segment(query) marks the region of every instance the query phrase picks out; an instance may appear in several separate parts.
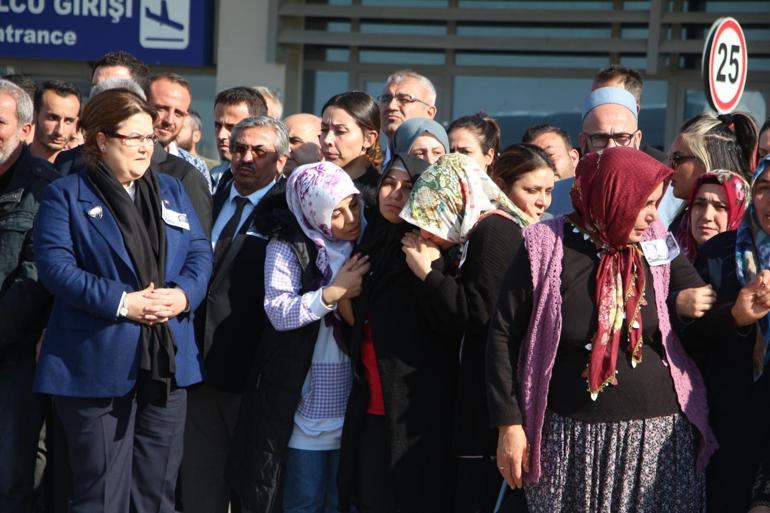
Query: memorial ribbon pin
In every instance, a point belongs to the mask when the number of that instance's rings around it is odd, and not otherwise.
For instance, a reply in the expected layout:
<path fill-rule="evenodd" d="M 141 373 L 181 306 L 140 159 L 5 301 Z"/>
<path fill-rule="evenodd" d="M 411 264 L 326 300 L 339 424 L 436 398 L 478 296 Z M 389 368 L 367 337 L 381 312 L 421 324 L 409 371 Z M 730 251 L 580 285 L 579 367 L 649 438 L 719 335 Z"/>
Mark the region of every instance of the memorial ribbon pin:
<path fill-rule="evenodd" d="M 95 219 L 101 219 L 103 216 L 103 211 L 101 206 L 97 205 L 87 211 L 87 214 L 91 217 Z"/>

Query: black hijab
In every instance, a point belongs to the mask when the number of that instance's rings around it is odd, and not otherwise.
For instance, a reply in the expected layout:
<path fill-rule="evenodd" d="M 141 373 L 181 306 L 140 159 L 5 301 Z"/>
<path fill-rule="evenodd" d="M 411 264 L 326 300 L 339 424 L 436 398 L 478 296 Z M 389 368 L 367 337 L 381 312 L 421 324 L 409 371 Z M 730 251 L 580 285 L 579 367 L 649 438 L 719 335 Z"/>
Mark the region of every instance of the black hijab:
<path fill-rule="evenodd" d="M 100 164 L 97 168 L 89 168 L 88 177 L 115 218 L 139 280 L 140 289 L 144 289 L 152 282 L 159 288 L 164 286 L 166 251 L 165 233 L 158 181 L 151 169 L 135 182 L 135 197 L 133 201 L 125 189 L 104 165 Z M 137 393 L 140 400 L 164 404 L 170 392 L 175 373 L 175 359 L 176 347 L 174 337 L 167 323 L 160 323 L 149 326 L 141 323 L 141 349 L 139 373 L 137 381 Z"/>
<path fill-rule="evenodd" d="M 367 227 L 361 242 L 355 252 L 369 256 L 371 268 L 370 272 L 364 279 L 364 290 L 360 303 L 365 305 L 373 293 L 383 285 L 388 284 L 396 276 L 405 270 L 409 272 L 401 247 L 401 240 L 405 233 L 415 228 L 405 221 L 395 224 L 388 221 L 381 215 L 379 208 L 379 191 L 384 179 L 393 168 L 401 169 L 407 172 L 413 184 L 423 171 L 428 167 L 430 163 L 405 153 L 394 155 L 382 174 L 376 189 L 375 207 L 371 211 Z"/>

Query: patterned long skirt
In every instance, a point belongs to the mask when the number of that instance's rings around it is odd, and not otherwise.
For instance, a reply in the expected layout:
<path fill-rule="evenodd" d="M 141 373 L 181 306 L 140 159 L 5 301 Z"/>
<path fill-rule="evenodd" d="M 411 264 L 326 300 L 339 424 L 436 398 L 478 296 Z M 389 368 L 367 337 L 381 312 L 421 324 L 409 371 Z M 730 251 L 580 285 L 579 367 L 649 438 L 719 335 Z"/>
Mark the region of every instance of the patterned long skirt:
<path fill-rule="evenodd" d="M 705 495 L 704 476 L 697 472 L 695 462 L 695 441 L 692 427 L 682 414 L 647 419 L 605 423 L 589 423 L 559 416 L 552 412 L 547 412 L 544 425 L 541 452 L 541 479 L 536 485 L 528 485 L 525 490 L 530 513 L 623 513 L 702 513 L 705 509 Z"/>

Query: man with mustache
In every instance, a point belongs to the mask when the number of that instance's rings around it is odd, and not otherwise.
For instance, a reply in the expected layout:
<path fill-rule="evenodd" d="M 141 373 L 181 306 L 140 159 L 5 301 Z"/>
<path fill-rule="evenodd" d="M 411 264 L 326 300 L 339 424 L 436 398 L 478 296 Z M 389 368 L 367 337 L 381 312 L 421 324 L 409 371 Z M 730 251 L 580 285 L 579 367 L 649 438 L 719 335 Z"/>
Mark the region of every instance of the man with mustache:
<path fill-rule="evenodd" d="M 182 130 L 185 120 L 189 114 L 190 106 L 192 99 L 189 83 L 184 77 L 174 73 L 163 73 L 151 77 L 148 92 L 147 103 L 157 110 L 158 116 L 154 126 L 155 133 L 164 150 L 170 154 L 181 158 L 195 167 L 205 178 L 210 191 L 213 191 L 212 181 L 207 165 L 199 158 L 178 146 L 176 140 Z"/>
<path fill-rule="evenodd" d="M 225 182 L 231 178 L 230 166 L 231 154 L 230 150 L 231 142 L 231 132 L 236 124 L 248 117 L 268 115 L 267 105 L 263 97 L 254 88 L 238 86 L 220 91 L 215 97 L 213 114 L 214 126 L 214 133 L 218 151 L 222 164 L 212 169 L 211 174 L 215 189 L 218 193 L 219 182 Z"/>
<path fill-rule="evenodd" d="M 206 381 L 188 393 L 188 408 L 181 478 L 185 513 L 227 513 L 232 497 L 232 490 L 225 480 L 226 460 L 249 370 L 254 360 L 264 321 L 264 277 L 265 257 L 269 236 L 255 228 L 255 223 L 271 215 L 271 202 L 283 200 L 285 181 L 279 179 L 289 155 L 289 140 L 287 130 L 282 123 L 269 116 L 246 117 L 235 125 L 230 134 L 230 166 L 232 174 L 221 183 L 214 197 L 214 225 L 212 231 L 212 246 L 214 250 L 214 269 L 206 298 L 196 313 L 196 335 L 203 357 Z"/>
<path fill-rule="evenodd" d="M 71 83 L 59 80 L 45 81 L 34 95 L 35 125 L 34 137 L 30 149 L 33 155 L 53 163 L 58 155 L 66 146 L 77 129 L 81 100 L 80 91 Z"/>

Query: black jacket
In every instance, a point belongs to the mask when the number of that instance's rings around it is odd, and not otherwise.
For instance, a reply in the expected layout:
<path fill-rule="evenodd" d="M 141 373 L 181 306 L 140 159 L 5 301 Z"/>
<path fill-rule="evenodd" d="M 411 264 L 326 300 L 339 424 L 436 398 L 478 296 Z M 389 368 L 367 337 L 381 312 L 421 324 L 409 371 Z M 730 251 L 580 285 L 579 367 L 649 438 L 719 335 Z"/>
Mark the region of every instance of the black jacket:
<path fill-rule="evenodd" d="M 32 155 L 25 145 L 18 159 L 9 171 L 11 175 L 7 184 L 0 192 L 0 366 L 34 357 L 36 343 L 46 323 L 51 297 L 39 282 L 34 257 L 32 229 L 43 191 L 48 184 L 59 176 L 46 161 Z"/>
<path fill-rule="evenodd" d="M 203 357 L 206 381 L 215 387 L 231 393 L 242 393 L 261 338 L 262 328 L 266 320 L 263 307 L 264 297 L 264 268 L 266 249 L 269 236 L 255 229 L 252 223 L 263 224 L 266 217 L 270 217 L 273 204 L 282 200 L 285 193 L 285 180 L 281 180 L 271 188 L 243 223 L 220 262 L 215 264 L 207 295 L 195 316 L 196 336 Z M 233 187 L 232 179 L 214 195 L 214 218 L 218 217 Z"/>
<path fill-rule="evenodd" d="M 249 509 L 263 513 L 276 513 L 281 511 L 281 477 L 294 424 L 294 415 L 300 400 L 303 383 L 310 368 L 321 321 L 313 322 L 298 329 L 280 332 L 274 329 L 269 321 L 265 321 L 262 339 L 245 388 L 228 460 L 227 479 Z M 304 234 L 288 210 L 273 213 L 277 224 L 275 236 L 291 244 L 303 270 L 301 293 L 318 289 L 323 276 L 315 265 L 317 251 L 314 244 Z"/>
<path fill-rule="evenodd" d="M 419 513 L 442 512 L 453 509 L 455 475 L 451 450 L 452 422 L 459 336 L 447 336 L 430 329 L 424 321 L 424 305 L 414 299 L 423 284 L 406 265 L 400 241 L 406 231 L 414 228 L 404 223 L 392 225 L 375 213 L 357 250 L 370 256 L 371 271 L 364 279 L 361 295 L 354 300 L 355 323 L 350 348 L 350 355 L 354 368 L 354 379 L 343 428 L 339 475 L 339 509 L 346 512 L 355 500 L 362 430 L 365 424 L 370 395 L 369 388 L 361 357 L 365 322 L 370 324 L 385 405 L 386 447 L 388 464 L 386 488 L 392 500 L 391 507 L 394 511 Z"/>
<path fill-rule="evenodd" d="M 747 511 L 750 506 L 752 483 L 766 440 L 770 409 L 769 400 L 770 370 L 766 368 L 758 382 L 753 381 L 752 355 L 756 333 L 755 327 L 739 329 L 735 327 L 729 312 L 741 288 L 736 272 L 735 255 L 736 231 L 729 231 L 715 236 L 701 247 L 695 267 L 704 279 L 717 290 L 717 301 L 711 312 L 700 322 L 693 325 L 698 328 L 686 336 L 686 342 L 701 367 L 708 394 L 710 423 L 720 447 L 710 460 L 707 470 L 707 511 L 712 512 Z"/>
<path fill-rule="evenodd" d="M 180 180 L 189 197 L 205 233 L 210 236 L 212 225 L 212 204 L 211 197 L 205 177 L 193 166 L 181 158 L 168 154 L 158 142 L 154 148 L 151 163 L 156 165 L 157 169 Z M 65 176 L 80 171 L 85 165 L 82 155 L 82 146 L 63 151 L 58 154 L 54 164 L 60 175 Z"/>

